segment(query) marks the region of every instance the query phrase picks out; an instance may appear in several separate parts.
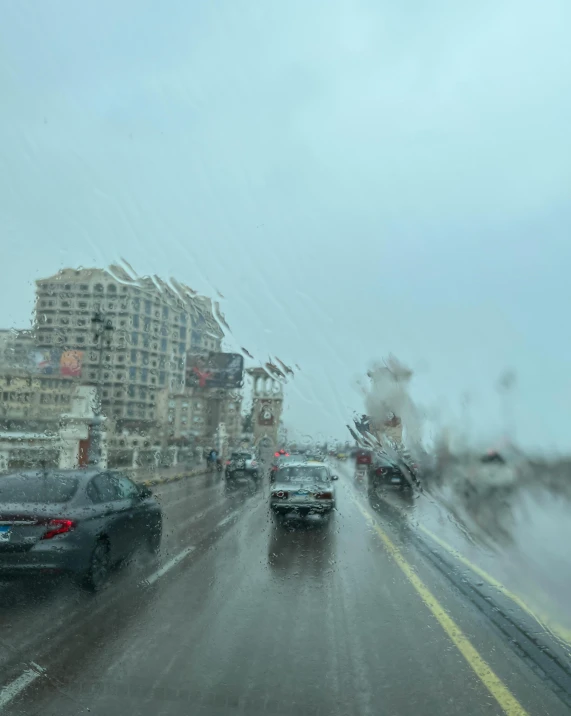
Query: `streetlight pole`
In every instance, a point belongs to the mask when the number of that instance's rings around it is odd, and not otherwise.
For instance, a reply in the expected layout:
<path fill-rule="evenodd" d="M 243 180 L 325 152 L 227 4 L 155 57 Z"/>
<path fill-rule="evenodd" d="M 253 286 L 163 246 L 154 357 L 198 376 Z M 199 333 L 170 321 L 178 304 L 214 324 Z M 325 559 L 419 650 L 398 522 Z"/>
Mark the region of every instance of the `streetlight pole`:
<path fill-rule="evenodd" d="M 103 353 L 105 348 L 110 349 L 114 327 L 112 321 L 104 316 L 101 312 L 96 312 L 91 320 L 92 322 L 94 339 L 99 345 L 97 392 L 97 402 L 94 413 L 98 416 L 92 427 L 88 462 L 93 465 L 97 465 L 101 462 L 102 452 L 101 438 L 103 417 L 102 412 L 103 386 Z"/>

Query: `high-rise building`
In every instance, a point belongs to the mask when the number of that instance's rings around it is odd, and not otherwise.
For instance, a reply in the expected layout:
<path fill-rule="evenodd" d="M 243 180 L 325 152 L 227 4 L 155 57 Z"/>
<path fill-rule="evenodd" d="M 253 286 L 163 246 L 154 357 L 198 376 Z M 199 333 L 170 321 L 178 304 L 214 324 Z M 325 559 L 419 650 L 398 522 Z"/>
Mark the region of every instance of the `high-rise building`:
<path fill-rule="evenodd" d="M 32 331 L 28 330 L 0 329 L 0 370 L 26 369 L 31 367 L 31 357 L 35 346 Z"/>
<path fill-rule="evenodd" d="M 95 269 L 65 269 L 53 276 L 37 281 L 34 326 L 35 341 L 38 348 L 55 351 L 81 351 L 80 382 L 99 386 L 103 413 L 116 421 L 118 427 L 154 423 L 157 418 L 157 397 L 159 392 L 179 393 L 184 389 L 186 354 L 191 346 L 191 331 L 198 331 L 196 338 L 205 341 L 207 333 L 222 334 L 205 298 L 197 296 L 187 287 L 177 283 L 168 284 L 156 277 L 134 279 L 120 267 L 112 266 L 109 270 Z M 202 316 L 201 325 L 195 325 L 197 316 Z"/>

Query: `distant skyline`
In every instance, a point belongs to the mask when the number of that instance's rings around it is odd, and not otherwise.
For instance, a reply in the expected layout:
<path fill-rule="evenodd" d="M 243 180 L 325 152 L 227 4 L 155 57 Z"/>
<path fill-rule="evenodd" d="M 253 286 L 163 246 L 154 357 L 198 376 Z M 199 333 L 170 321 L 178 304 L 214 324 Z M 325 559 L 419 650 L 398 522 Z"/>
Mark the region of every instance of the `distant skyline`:
<path fill-rule="evenodd" d="M 372 363 L 393 353 L 415 372 L 409 389 L 432 434 L 446 426 L 459 433 L 468 422 L 474 440 L 492 441 L 504 431 L 506 409 L 497 390 L 499 376 L 509 368 L 516 376 L 510 408 L 517 439 L 528 448 L 570 450 L 571 387 L 566 309 L 571 301 L 568 268 L 571 263 L 571 47 L 567 36 L 571 7 L 565 0 L 487 2 L 466 6 L 446 0 L 430 8 L 416 0 L 401 4 L 368 0 L 278 4 L 216 0 L 205 5 L 172 0 L 162 3 L 61 0 L 56 13 L 50 3 L 6 4 L 0 29 L 0 87 L 3 99 L 0 207 L 5 253 L 0 291 L 2 327 L 27 327 L 33 306 L 33 281 L 66 267 L 105 266 L 126 259 L 140 275 L 173 276 L 219 301 L 233 331 L 227 348 L 245 347 L 262 363 L 273 355 L 302 368 L 288 387 L 285 417 L 289 429 L 346 439 L 345 423 L 365 406 L 358 384 Z"/>

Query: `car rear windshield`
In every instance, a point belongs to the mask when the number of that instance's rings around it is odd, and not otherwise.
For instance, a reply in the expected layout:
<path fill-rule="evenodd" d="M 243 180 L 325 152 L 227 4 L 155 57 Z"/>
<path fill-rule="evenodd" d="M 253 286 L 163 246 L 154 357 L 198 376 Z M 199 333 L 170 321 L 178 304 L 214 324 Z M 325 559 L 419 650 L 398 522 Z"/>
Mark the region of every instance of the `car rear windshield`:
<path fill-rule="evenodd" d="M 239 452 L 235 453 L 232 453 L 231 458 L 232 459 L 251 459 L 252 457 L 253 456 L 249 453 L 243 452 Z"/>
<path fill-rule="evenodd" d="M 326 467 L 318 466 L 293 466 L 280 469 L 277 474 L 277 481 L 284 482 L 304 482 L 308 481 L 315 482 L 325 482 L 329 481 L 329 474 Z"/>
<path fill-rule="evenodd" d="M 75 495 L 78 485 L 78 479 L 74 477 L 56 474 L 45 475 L 11 475 L 0 478 L 0 503 L 39 503 L 44 504 L 63 503 L 68 501 Z"/>

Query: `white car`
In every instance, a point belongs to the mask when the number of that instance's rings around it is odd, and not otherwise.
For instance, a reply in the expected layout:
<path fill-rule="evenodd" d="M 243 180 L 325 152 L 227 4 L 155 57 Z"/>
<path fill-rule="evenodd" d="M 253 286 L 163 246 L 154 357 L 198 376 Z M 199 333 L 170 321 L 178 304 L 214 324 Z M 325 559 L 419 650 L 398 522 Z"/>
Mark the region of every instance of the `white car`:
<path fill-rule="evenodd" d="M 296 462 L 288 462 L 280 466 L 273 476 L 270 495 L 270 509 L 277 518 L 292 513 L 300 515 L 306 515 L 312 513 L 328 514 L 336 507 L 336 498 L 334 482 L 337 478 L 325 463 L 300 460 Z"/>

